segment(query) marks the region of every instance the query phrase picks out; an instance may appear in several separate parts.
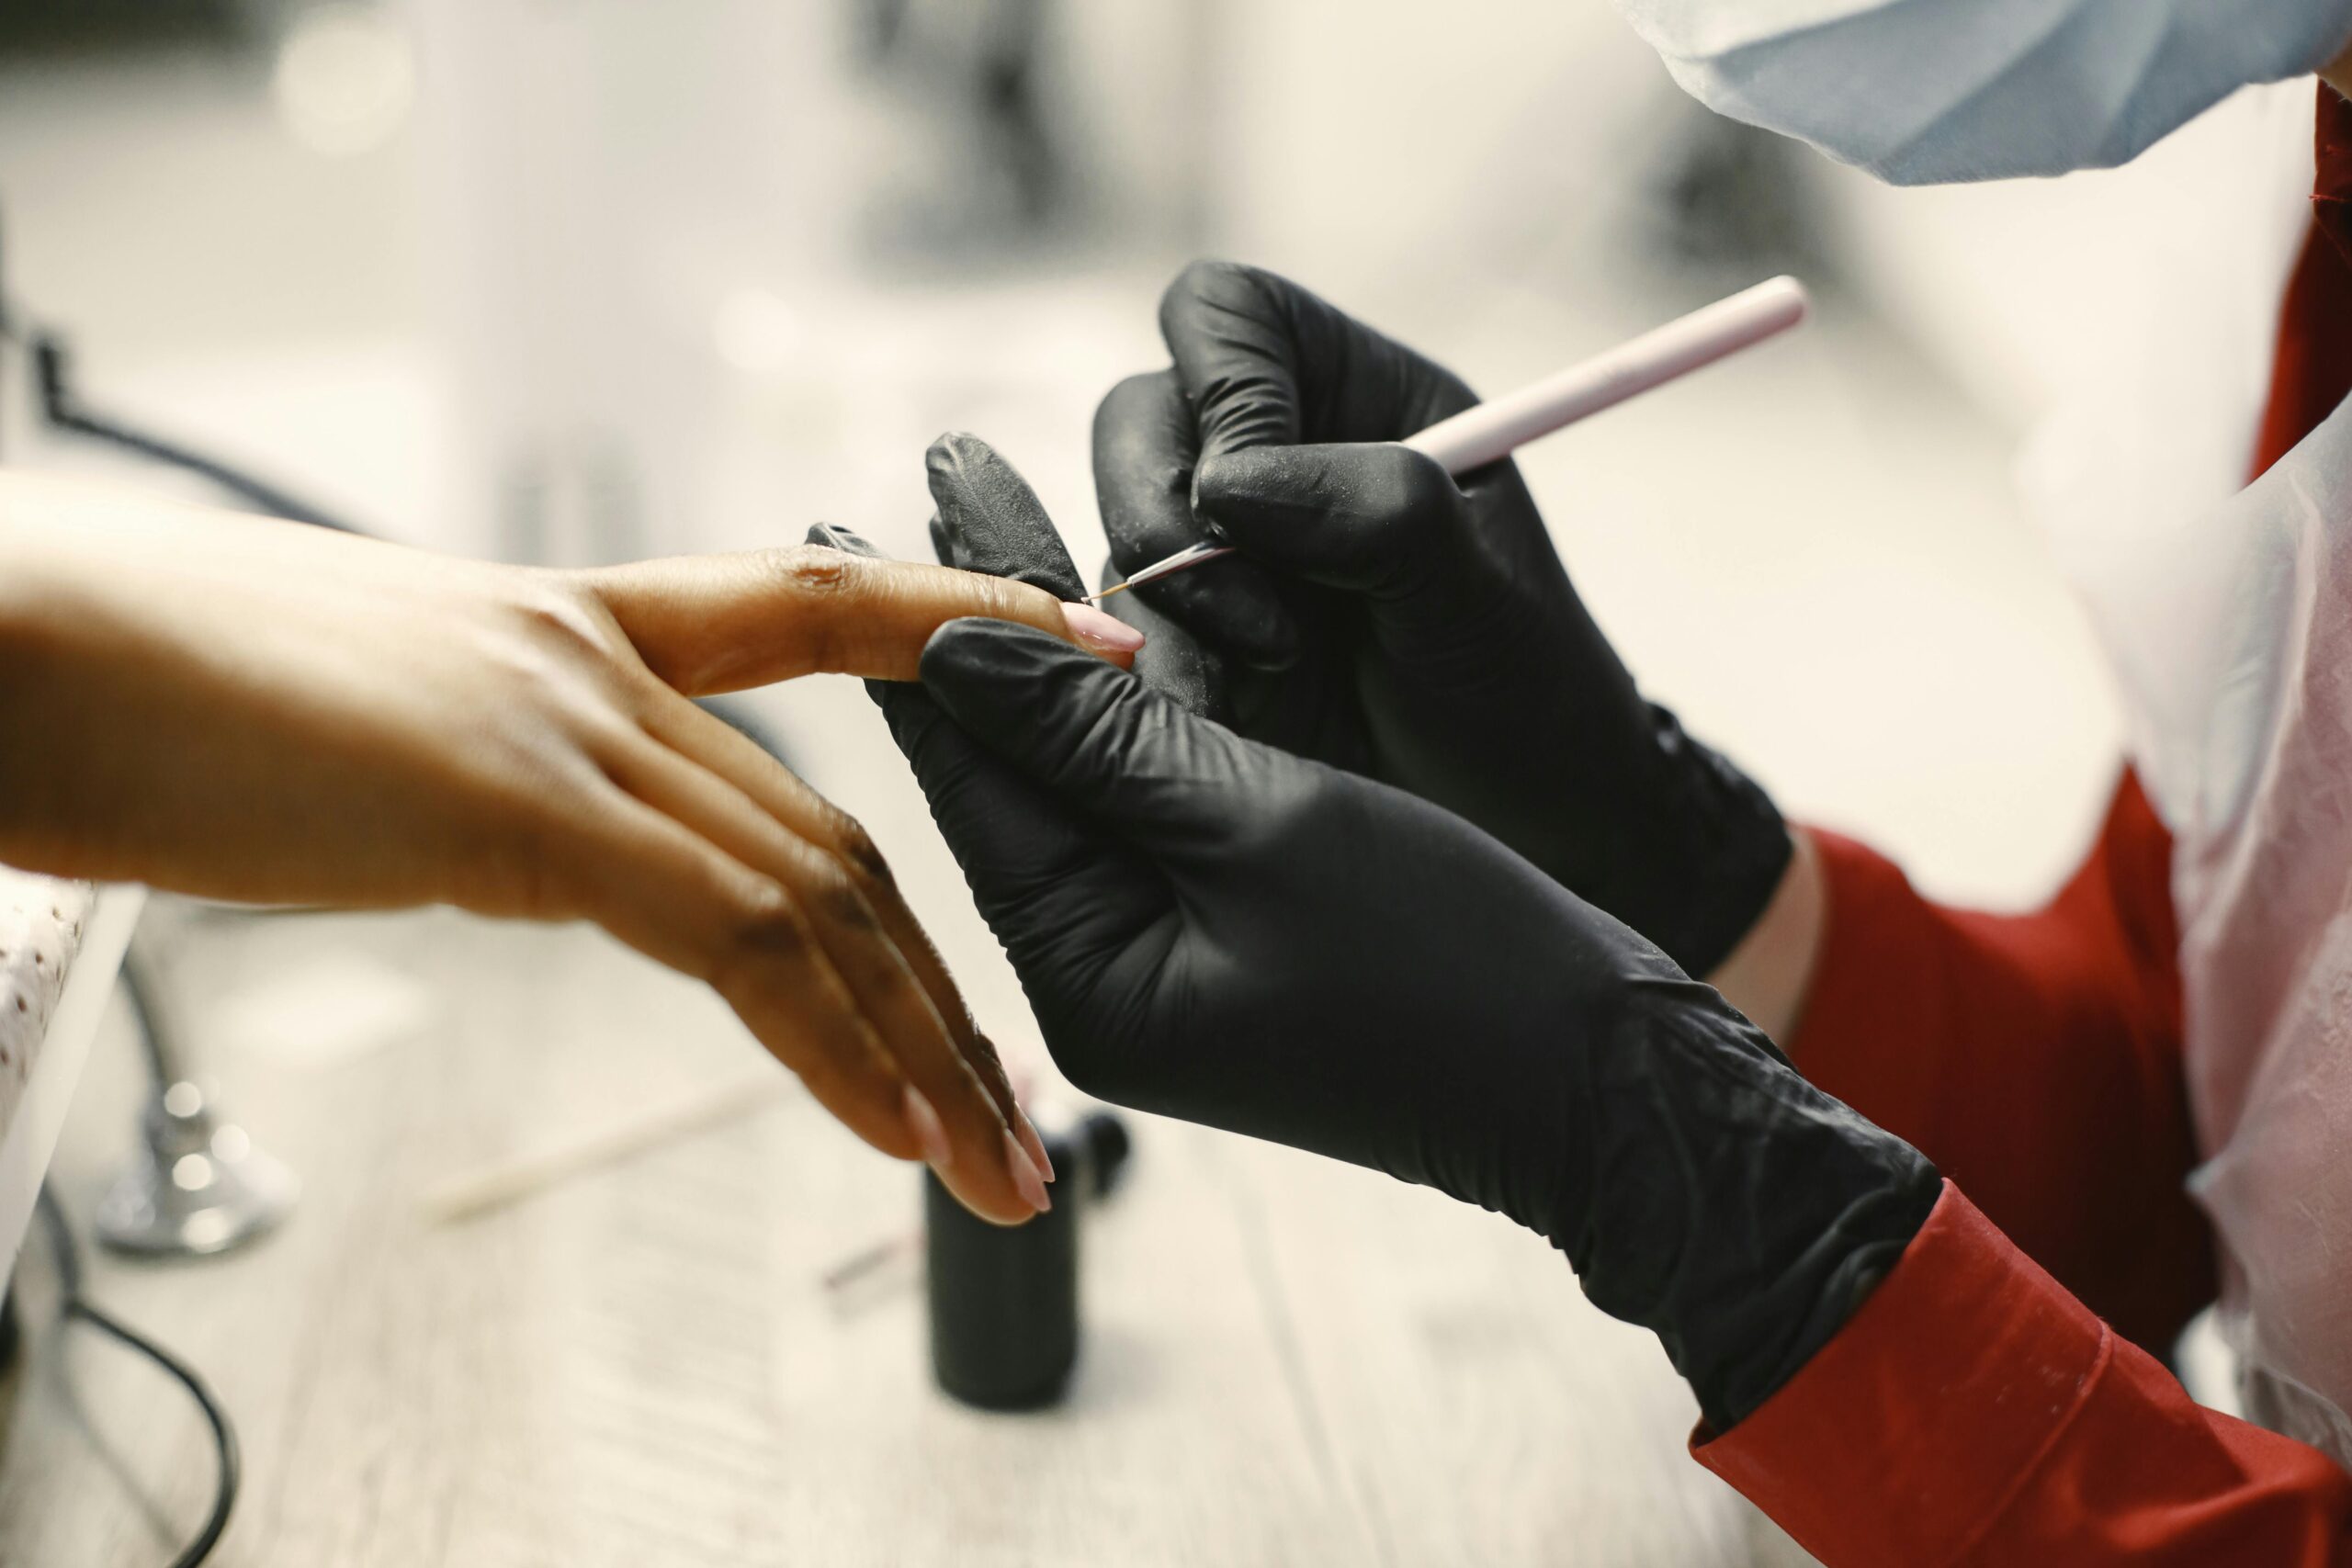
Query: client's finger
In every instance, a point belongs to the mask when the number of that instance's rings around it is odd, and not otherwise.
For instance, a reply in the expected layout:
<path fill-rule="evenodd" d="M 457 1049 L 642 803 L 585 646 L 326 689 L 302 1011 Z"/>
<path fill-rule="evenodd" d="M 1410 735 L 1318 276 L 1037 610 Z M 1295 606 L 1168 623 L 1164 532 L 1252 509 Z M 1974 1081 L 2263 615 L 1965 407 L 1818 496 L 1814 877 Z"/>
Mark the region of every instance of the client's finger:
<path fill-rule="evenodd" d="M 1033 1164 L 1048 1181 L 1054 1174 L 1042 1141 L 1019 1106 L 993 1045 L 978 1029 L 943 960 L 906 903 L 884 857 L 860 823 L 827 800 L 743 734 L 688 701 L 654 702 L 642 721 L 654 737 L 729 783 L 784 829 L 831 854 L 881 923 L 883 931 L 927 996 L 955 1050 L 998 1113 L 997 1132 L 1010 1126 Z"/>
<path fill-rule="evenodd" d="M 996 1103 L 958 1051 L 940 1014 L 853 874 L 830 848 L 798 834 L 729 781 L 647 733 L 605 740 L 597 759 L 616 784 L 781 886 L 792 898 L 807 930 L 876 1040 L 920 1097 L 906 1107 L 927 1159 L 961 1200 L 983 1216 L 1009 1223 L 1023 1219 L 1045 1204 L 1041 1176 L 1015 1143 Z M 672 705 L 690 706 L 684 700 L 662 694 Z"/>
<path fill-rule="evenodd" d="M 713 694 L 823 671 L 893 680 L 914 680 L 922 647 L 938 625 L 971 615 L 1019 622 L 1124 663 L 1141 644 L 1140 636 L 1085 606 L 1066 605 L 1033 586 L 925 564 L 865 559 L 822 547 L 802 546 L 729 555 L 676 558 L 589 570 L 579 581 L 606 607 L 651 669 L 673 688 L 689 695 Z"/>
<path fill-rule="evenodd" d="M 872 1146 L 900 1160 L 924 1158 L 925 1131 L 904 1078 L 831 964 L 795 897 L 774 877 L 762 874 L 616 785 L 607 784 L 584 809 L 577 801 L 544 827 L 548 848 L 537 859 L 550 883 L 543 913 L 585 916 L 639 952 L 714 987 L 767 1049 L 794 1072 L 829 1112 Z"/>
<path fill-rule="evenodd" d="M 900 937 L 900 943 L 948 1021 L 967 1055 L 1004 1111 L 1023 1146 L 1049 1182 L 1057 1176 L 1046 1145 L 1015 1097 L 994 1044 L 972 1021 L 942 959 L 891 885 L 888 900 L 876 898 L 877 907 L 900 912 L 912 935 Z M 809 529 L 808 543 L 827 545 L 862 558 L 888 559 L 884 553 L 862 536 L 835 525 L 819 524 Z M 953 564 L 955 546 L 936 513 L 929 525 L 933 541 L 944 564 Z M 888 694 L 907 690 L 905 683 L 868 682 L 868 689 L 887 709 Z M 1068 560 L 1049 521 L 1043 525 L 1061 562 Z M 870 858 L 886 883 L 890 879 L 877 854 Z M 1055 579 L 1037 578 L 1035 584 L 1054 592 Z M 866 863 L 867 855 L 847 855 L 852 863 Z M 1049 568 L 1054 557 L 1041 558 Z"/>
<path fill-rule="evenodd" d="M 1119 617 L 1143 633 L 1148 640 L 1130 667 L 1138 679 L 1196 715 L 1221 722 L 1232 722 L 1234 660 L 1193 634 L 1139 592 L 1127 592 L 1111 601 Z M 1114 567 L 1106 567 L 1105 586 L 1119 580 Z"/>

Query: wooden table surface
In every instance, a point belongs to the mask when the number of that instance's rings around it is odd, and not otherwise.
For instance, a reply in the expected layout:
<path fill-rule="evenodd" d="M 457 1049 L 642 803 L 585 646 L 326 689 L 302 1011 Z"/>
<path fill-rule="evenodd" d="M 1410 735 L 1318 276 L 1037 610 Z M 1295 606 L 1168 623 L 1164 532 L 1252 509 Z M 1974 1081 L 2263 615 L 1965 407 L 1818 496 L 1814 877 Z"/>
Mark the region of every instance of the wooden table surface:
<path fill-rule="evenodd" d="M 1172 1122 L 1138 1118 L 1131 1178 L 1084 1231 L 1085 1349 L 1067 1405 L 1044 1416 L 988 1416 L 953 1405 L 929 1383 L 920 1286 L 905 1281 L 846 1310 L 820 1289 L 826 1266 L 915 1222 L 917 1178 L 855 1145 L 790 1084 L 750 1095 L 742 1115 L 468 1222 L 435 1222 L 418 1201 L 435 1183 L 755 1072 L 763 1059 L 721 1006 L 590 931 L 502 926 L 435 913 L 207 919 L 173 942 L 173 992 L 235 1116 L 304 1178 L 303 1203 L 282 1233 L 226 1259 L 144 1267 L 92 1254 L 92 1294 L 188 1357 L 225 1396 L 244 1443 L 246 1486 L 217 1562 L 230 1568 L 522 1568 L 526 1565 L 1012 1564 L 1730 1564 L 1806 1561 L 1681 1450 L 1692 1406 L 1653 1341 L 1593 1313 L 1546 1246 L 1505 1222 L 1378 1176 Z M 55 1327 L 51 1260 L 35 1246 L 21 1269 L 29 1343 L 0 1404 L 0 1564 L 121 1568 L 164 1562 L 202 1516 L 213 1485 L 209 1442 L 175 1386 L 88 1331 Z M 229 1030 L 241 1004 L 284 977 L 365 962 L 424 987 L 432 1015 L 371 1051 L 266 1052 Z M 1019 1010 L 913 800 L 856 744 L 811 774 L 837 790 L 863 768 L 864 807 L 989 1021 L 1021 1047 Z M 120 1017 L 101 1036 L 59 1155 L 58 1185 L 80 1222 L 128 1143 L 139 1084 Z M 797 723 L 849 734 L 863 699 L 842 688 L 798 695 Z"/>

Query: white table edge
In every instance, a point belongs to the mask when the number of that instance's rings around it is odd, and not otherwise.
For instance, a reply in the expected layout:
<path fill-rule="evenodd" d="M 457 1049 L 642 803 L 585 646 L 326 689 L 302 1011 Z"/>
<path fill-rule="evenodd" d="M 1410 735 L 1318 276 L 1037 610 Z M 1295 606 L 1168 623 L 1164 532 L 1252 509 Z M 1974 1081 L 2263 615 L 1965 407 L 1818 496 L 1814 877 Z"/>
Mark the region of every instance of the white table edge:
<path fill-rule="evenodd" d="M 143 886 L 110 884 L 97 888 L 80 947 L 74 953 L 21 1102 L 0 1139 L 0 1243 L 6 1246 L 6 1265 L 0 1268 L 0 1292 L 5 1290 L 25 1239 L 38 1195 L 86 1057 L 147 893 Z"/>

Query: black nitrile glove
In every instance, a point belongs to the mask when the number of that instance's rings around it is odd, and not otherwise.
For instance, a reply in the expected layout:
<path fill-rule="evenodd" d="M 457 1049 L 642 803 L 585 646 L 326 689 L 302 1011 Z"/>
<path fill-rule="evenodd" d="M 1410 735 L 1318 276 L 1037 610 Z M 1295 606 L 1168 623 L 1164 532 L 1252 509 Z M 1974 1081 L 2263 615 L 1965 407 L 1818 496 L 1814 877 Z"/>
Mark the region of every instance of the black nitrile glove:
<path fill-rule="evenodd" d="M 1028 582 L 1069 602 L 1084 596 L 1083 580 L 1060 536 L 1023 478 L 977 436 L 953 433 L 939 437 L 925 456 L 937 512 L 930 527 L 934 550 L 940 564 Z M 1207 711 L 1223 679 L 1221 661 L 1151 606 L 1122 594 L 1105 603 L 1148 637 L 1146 646 L 1136 657 L 1133 668 L 1150 684 L 1196 711 Z"/>
<path fill-rule="evenodd" d="M 1399 790 L 1238 737 L 1114 667 L 1009 623 L 962 620 L 941 629 L 923 655 L 923 686 L 871 685 L 986 918 L 1011 957 L 1057 1064 L 1080 1087 L 1102 1098 L 1360 1163 L 1508 1214 L 1564 1249 L 1596 1305 L 1656 1331 L 1718 1429 L 1750 1412 L 1831 1337 L 1924 1222 L 1939 1185 L 1923 1156 L 1805 1083 L 1753 1026 L 1644 940 L 1459 818 Z M 945 535 L 989 520 L 996 538 L 1052 536 L 1033 493 L 981 444 L 964 438 L 934 449 L 931 477 Z M 1021 570 L 1067 570 L 1033 554 Z M 854 550 L 852 535 L 811 536 Z"/>
<path fill-rule="evenodd" d="M 1392 444 L 1477 401 L 1462 380 L 1277 276 L 1228 263 L 1189 266 L 1162 297 L 1161 325 L 1175 367 L 1122 382 L 1098 410 L 1093 439 L 1097 487 L 1114 572 L 1122 576 L 1208 536 L 1207 524 L 1244 552 L 1104 602 L 1118 615 L 1137 599 L 1198 639 L 1189 662 L 1206 671 L 1192 705 L 1263 741 L 1393 784 L 1466 816 L 1572 889 L 1645 933 L 1693 975 L 1711 972 L 1770 901 L 1791 852 L 1784 823 L 1763 791 L 1643 696 L 1577 596 L 1514 464 L 1499 461 L 1453 482 L 1435 462 Z M 1163 661 L 1178 657 L 1165 626 L 1151 627 Z"/>

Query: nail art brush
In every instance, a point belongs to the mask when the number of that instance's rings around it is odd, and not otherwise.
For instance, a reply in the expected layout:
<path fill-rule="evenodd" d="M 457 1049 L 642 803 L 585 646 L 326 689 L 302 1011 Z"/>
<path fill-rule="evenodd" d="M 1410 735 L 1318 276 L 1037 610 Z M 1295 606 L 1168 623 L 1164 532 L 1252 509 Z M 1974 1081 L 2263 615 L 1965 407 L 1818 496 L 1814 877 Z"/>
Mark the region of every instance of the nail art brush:
<path fill-rule="evenodd" d="M 1457 477 L 1507 456 L 1519 447 L 1777 335 L 1799 324 L 1808 313 L 1808 295 L 1798 279 L 1782 275 L 1727 297 L 1498 399 L 1473 407 L 1408 437 L 1400 444 L 1430 457 Z M 1234 547 L 1205 539 L 1144 567 L 1123 581 L 1087 597 L 1089 604 L 1232 553 Z"/>

